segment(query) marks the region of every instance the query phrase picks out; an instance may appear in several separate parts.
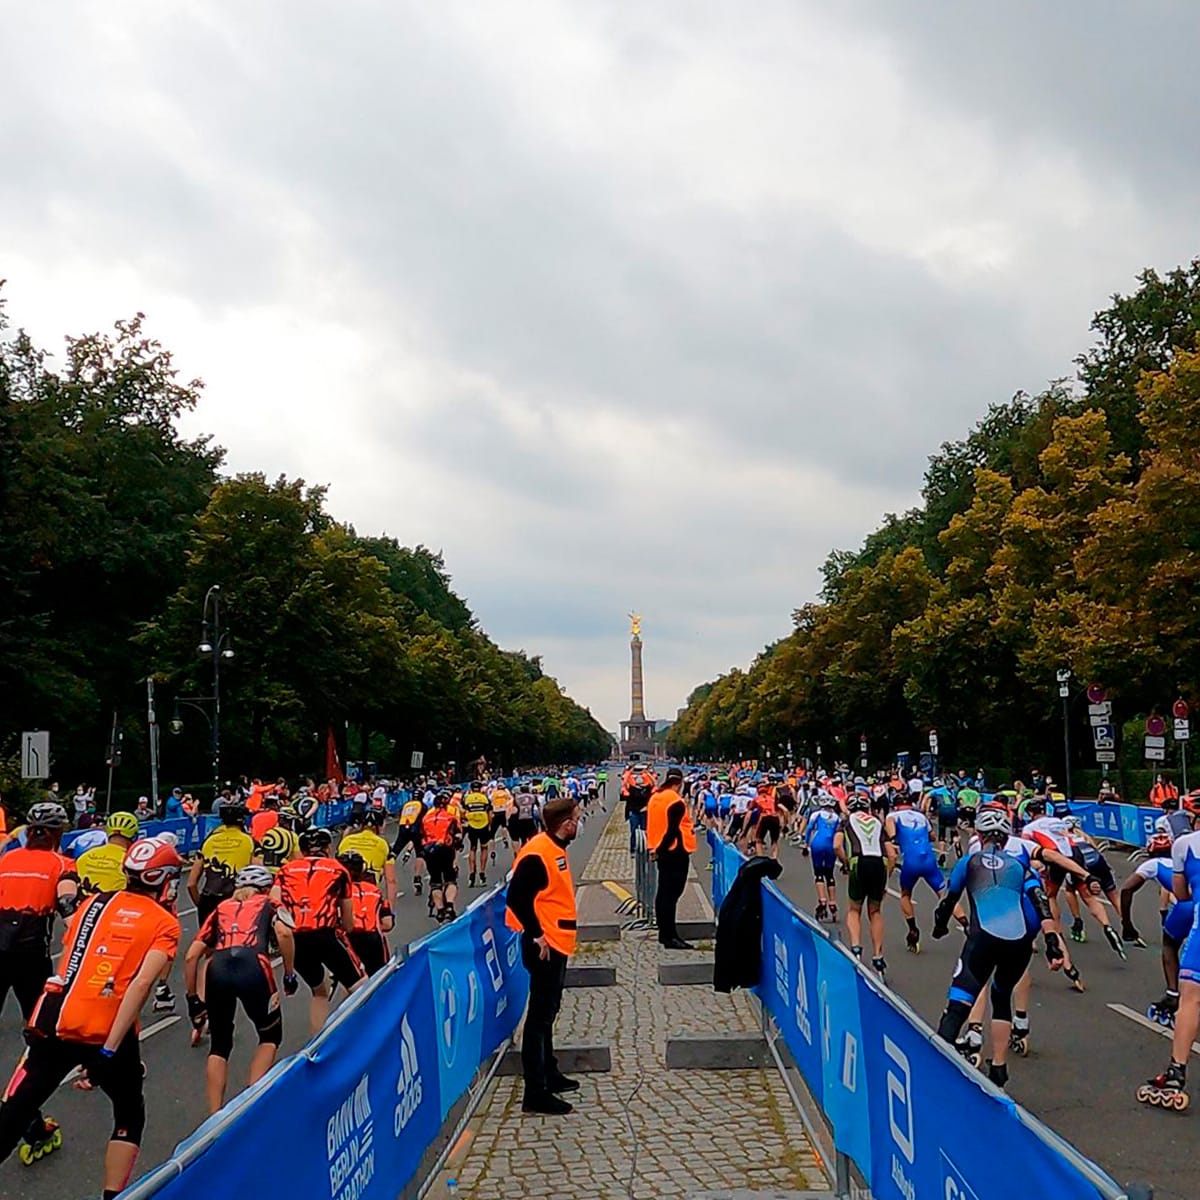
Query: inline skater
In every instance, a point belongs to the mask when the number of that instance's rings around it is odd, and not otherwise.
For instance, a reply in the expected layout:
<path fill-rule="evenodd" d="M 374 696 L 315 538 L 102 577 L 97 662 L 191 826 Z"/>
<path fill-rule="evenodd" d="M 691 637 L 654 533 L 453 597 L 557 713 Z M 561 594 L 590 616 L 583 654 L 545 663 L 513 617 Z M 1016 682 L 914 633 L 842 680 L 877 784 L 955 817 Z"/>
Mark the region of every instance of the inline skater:
<path fill-rule="evenodd" d="M 349 871 L 351 879 L 350 897 L 353 911 L 353 924 L 349 934 L 350 943 L 369 977 L 382 968 L 390 957 L 391 952 L 386 936 L 394 926 L 393 912 L 377 883 L 372 878 L 366 863 L 360 854 L 354 851 L 339 852 L 338 859 Z"/>
<path fill-rule="evenodd" d="M 346 834 L 339 842 L 338 853 L 355 852 L 361 856 L 374 882 L 381 890 L 385 903 L 394 908 L 397 898 L 403 894 L 398 888 L 395 871 L 394 855 L 390 846 L 380 832 L 385 820 L 385 814 L 382 810 L 372 809 L 365 812 L 362 829 Z"/>
<path fill-rule="evenodd" d="M 1123 940 L 1139 946 L 1147 945 L 1132 921 L 1132 898 L 1147 882 L 1154 881 L 1158 886 L 1162 903 L 1170 906 L 1162 911 L 1162 965 L 1165 982 L 1165 994 L 1148 1007 L 1146 1015 L 1150 1019 L 1169 1027 L 1174 1025 L 1179 1002 L 1179 951 L 1190 932 L 1194 914 L 1194 901 L 1175 901 L 1173 888 L 1172 839 L 1168 832 L 1158 830 L 1148 838 L 1146 850 L 1148 856 L 1121 885 L 1119 897 Z"/>
<path fill-rule="evenodd" d="M 421 854 L 423 843 L 421 827 L 424 816 L 433 802 L 431 797 L 428 804 L 414 793 L 403 805 L 399 813 L 397 833 L 392 846 L 393 858 L 399 858 L 410 852 L 414 855 L 413 872 L 414 895 L 422 895 L 424 869 L 425 865 Z"/>
<path fill-rule="evenodd" d="M 492 813 L 491 848 L 490 861 L 494 864 L 496 860 L 496 842 L 503 833 L 505 850 L 511 847 L 508 827 L 508 811 L 513 797 L 503 780 L 497 779 L 491 791 L 490 798 Z"/>
<path fill-rule="evenodd" d="M 900 882 L 900 907 L 907 924 L 906 945 L 910 953 L 920 953 L 920 934 L 915 915 L 912 893 L 917 883 L 923 879 L 938 897 L 946 886 L 946 880 L 938 865 L 931 840 L 932 830 L 928 816 L 914 808 L 912 795 L 905 789 L 896 794 L 897 809 L 886 817 L 885 827 L 888 838 L 896 845 L 901 859 Z"/>
<path fill-rule="evenodd" d="M 423 848 L 422 855 L 428 869 L 430 885 L 429 901 L 430 913 L 439 923 L 455 919 L 454 901 L 457 896 L 458 870 L 456 856 L 461 837 L 461 828 L 450 810 L 450 796 L 443 790 L 436 798 L 434 808 L 427 813 L 422 823 Z"/>
<path fill-rule="evenodd" d="M 15 994 L 23 1020 L 29 1020 L 53 968 L 51 957 L 52 928 L 56 912 L 65 921 L 75 910 L 80 896 L 76 865 L 58 851 L 68 820 L 66 809 L 53 801 L 33 804 L 27 815 L 23 846 L 19 845 L 0 859 L 0 1011 L 10 990 Z M 63 1136 L 57 1122 L 36 1110 L 30 1114 L 20 1152 L 21 1161 L 28 1165 L 61 1147 Z"/>
<path fill-rule="evenodd" d="M 177 951 L 181 929 L 173 910 L 182 861 L 173 843 L 149 837 L 134 843 L 125 858 L 126 889 L 118 893 L 99 893 L 85 899 L 71 917 L 56 974 L 49 977 L 28 1021 L 27 1048 L 0 1105 L 0 1162 L 10 1155 L 43 1104 L 76 1066 L 84 1068 L 83 1087 L 100 1087 L 112 1103 L 113 1127 L 104 1158 L 103 1200 L 112 1200 L 125 1188 L 133 1170 L 145 1125 L 144 1078 L 137 1028 L 138 1016 L 155 983 L 167 971 Z M 35 804 L 29 819 L 58 821 L 58 814 L 40 815 Z M 64 820 L 66 812 L 54 804 Z"/>
<path fill-rule="evenodd" d="M 731 797 L 729 822 L 726 834 L 727 839 L 735 844 L 739 844 L 748 831 L 746 827 L 753 798 L 749 784 L 738 784 Z"/>
<path fill-rule="evenodd" d="M 285 863 L 299 856 L 299 843 L 297 835 L 290 829 L 281 824 L 266 831 L 258 847 L 255 858 L 258 864 L 266 867 L 273 877 Z"/>
<path fill-rule="evenodd" d="M 803 835 L 806 850 L 810 853 L 815 886 L 818 902 L 815 916 L 818 921 L 837 921 L 836 887 L 834 870 L 836 861 L 835 838 L 842 820 L 833 796 L 825 795 L 819 802 L 819 806 L 808 819 Z"/>
<path fill-rule="evenodd" d="M 192 863 L 187 882 L 187 889 L 196 908 L 198 922 L 202 925 L 220 902 L 233 894 L 237 873 L 252 863 L 255 851 L 253 840 L 243 827 L 247 811 L 243 802 L 228 798 L 220 804 L 217 811 L 222 824 L 205 839 L 199 857 Z"/>
<path fill-rule="evenodd" d="M 781 820 L 777 806 L 775 790 L 767 778 L 757 785 L 757 793 L 751 804 L 750 828 L 753 832 L 753 838 L 756 854 L 760 855 L 765 853 L 767 838 L 771 843 L 771 858 L 778 859 L 781 830 Z"/>
<path fill-rule="evenodd" d="M 1200 939 L 1195 932 L 1195 918 L 1182 947 L 1179 959 L 1179 998 L 1175 1020 L 1171 1057 L 1166 1071 L 1137 1088 L 1136 1097 L 1139 1102 L 1184 1112 L 1191 1102 L 1186 1089 L 1187 1062 L 1200 1025 Z M 1189 832 L 1175 839 L 1172 846 L 1172 891 L 1178 902 L 1195 901 L 1200 890 L 1200 832 Z"/>
<path fill-rule="evenodd" d="M 1068 885 L 1074 891 L 1092 916 L 1101 926 L 1103 934 L 1110 947 L 1123 960 L 1127 959 L 1122 939 L 1111 925 L 1100 897 L 1105 896 L 1114 910 L 1120 912 L 1120 902 L 1111 868 L 1103 854 L 1088 835 L 1080 829 L 1077 818 L 1068 815 L 1063 822 L 1074 860 L 1086 869 L 1088 876 L 1081 882 L 1072 877 Z"/>
<path fill-rule="evenodd" d="M 140 826 L 136 817 L 130 812 L 114 812 L 107 817 L 105 824 L 105 841 L 79 854 L 76 864 L 81 890 L 84 894 L 111 893 L 124 890 L 126 883 L 123 864 L 129 848 L 139 836 Z"/>
<path fill-rule="evenodd" d="M 955 790 L 947 783 L 938 777 L 925 797 L 937 821 L 936 838 L 939 866 L 946 865 L 950 845 L 957 847 L 958 805 Z"/>
<path fill-rule="evenodd" d="M 539 807 L 536 795 L 528 783 L 520 783 L 511 801 L 508 812 L 508 828 L 514 847 L 518 850 L 534 837 L 538 830 Z"/>
<path fill-rule="evenodd" d="M 1053 971 L 1061 968 L 1063 961 L 1062 942 L 1054 926 L 1048 898 L 1028 864 L 1004 851 L 1011 834 L 1011 821 L 1006 811 L 988 808 L 977 813 L 975 827 L 983 848 L 958 861 L 935 915 L 933 938 L 938 939 L 947 935 L 950 919 L 961 896 L 966 893 L 969 910 L 968 932 L 938 1028 L 939 1036 L 955 1045 L 972 1007 L 991 978 L 993 1059 L 988 1062 L 988 1078 L 1002 1088 L 1007 1082 L 1007 1058 L 1012 1032 L 1012 993 L 1029 964 L 1038 927 L 1045 938 L 1048 964 Z"/>
<path fill-rule="evenodd" d="M 352 993 L 367 979 L 362 967 L 346 936 L 353 926 L 353 913 L 350 898 L 350 876 L 345 867 L 331 856 L 332 837 L 326 828 L 305 830 L 299 837 L 301 856 L 280 866 L 271 895 L 272 900 L 286 908 L 292 919 L 295 950 L 295 971 L 310 989 L 310 1030 L 315 1035 L 327 1020 L 330 1010 L 332 987 L 326 979 L 327 969 L 335 987 L 339 983 Z"/>
<path fill-rule="evenodd" d="M 184 974 L 189 1016 L 196 1032 L 208 1024 L 210 1045 L 206 1069 L 206 1096 L 210 1114 L 223 1107 L 228 1080 L 228 1062 L 233 1046 L 236 1009 L 239 1003 L 256 1029 L 259 1043 L 251 1059 L 247 1084 L 252 1085 L 273 1066 L 282 1037 L 282 1013 L 271 959 L 272 947 L 277 947 L 282 958 L 284 993 L 294 995 L 299 983 L 294 971 L 294 943 L 291 917 L 269 897 L 275 878 L 265 865 L 252 864 L 237 873 L 233 896 L 220 902 L 201 927 L 185 955 Z M 196 993 L 201 963 L 208 960 L 205 1001 Z"/>
<path fill-rule="evenodd" d="M 848 869 L 849 907 L 846 914 L 847 931 L 855 957 L 862 958 L 862 907 L 866 904 L 873 951 L 872 967 L 886 983 L 886 963 L 883 956 L 884 928 L 881 905 L 886 889 L 889 868 L 895 852 L 882 821 L 870 811 L 870 798 L 857 790 L 847 799 L 848 815 L 835 836 L 835 853 Z"/>
<path fill-rule="evenodd" d="M 480 886 L 486 886 L 487 857 L 492 834 L 491 807 L 487 797 L 479 784 L 475 782 L 465 796 L 462 803 L 468 842 L 469 887 L 474 888 L 478 877 Z M 574 783 L 578 792 L 578 785 L 574 776 L 567 776 L 567 785 Z"/>

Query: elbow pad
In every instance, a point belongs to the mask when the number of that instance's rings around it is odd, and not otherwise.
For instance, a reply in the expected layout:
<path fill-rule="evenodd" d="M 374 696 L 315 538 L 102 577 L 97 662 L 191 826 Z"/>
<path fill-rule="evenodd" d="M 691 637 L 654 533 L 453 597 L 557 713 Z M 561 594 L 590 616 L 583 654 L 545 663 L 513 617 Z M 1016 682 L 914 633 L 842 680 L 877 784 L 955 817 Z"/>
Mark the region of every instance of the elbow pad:
<path fill-rule="evenodd" d="M 80 902 L 80 894 L 78 892 L 68 895 L 61 895 L 56 898 L 56 910 L 64 921 L 70 918 L 74 913 L 78 907 Z"/>

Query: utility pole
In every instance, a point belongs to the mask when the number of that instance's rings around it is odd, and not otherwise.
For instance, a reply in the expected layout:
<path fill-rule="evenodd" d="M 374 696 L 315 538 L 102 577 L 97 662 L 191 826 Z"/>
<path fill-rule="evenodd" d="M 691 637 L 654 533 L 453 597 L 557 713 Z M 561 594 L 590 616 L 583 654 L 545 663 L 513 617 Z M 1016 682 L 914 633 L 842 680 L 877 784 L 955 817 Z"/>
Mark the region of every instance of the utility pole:
<path fill-rule="evenodd" d="M 111 811 L 111 800 L 113 781 L 113 775 L 115 767 L 120 764 L 121 755 L 120 744 L 123 734 L 118 731 L 118 712 L 114 710 L 107 756 L 108 773 L 105 806 L 105 813 L 106 817 Z"/>
<path fill-rule="evenodd" d="M 1070 746 L 1069 723 L 1070 683 L 1073 674 L 1069 668 L 1062 668 L 1055 673 L 1059 687 L 1059 693 L 1063 703 L 1063 724 L 1065 779 L 1065 794 L 1068 800 L 1072 799 Z"/>

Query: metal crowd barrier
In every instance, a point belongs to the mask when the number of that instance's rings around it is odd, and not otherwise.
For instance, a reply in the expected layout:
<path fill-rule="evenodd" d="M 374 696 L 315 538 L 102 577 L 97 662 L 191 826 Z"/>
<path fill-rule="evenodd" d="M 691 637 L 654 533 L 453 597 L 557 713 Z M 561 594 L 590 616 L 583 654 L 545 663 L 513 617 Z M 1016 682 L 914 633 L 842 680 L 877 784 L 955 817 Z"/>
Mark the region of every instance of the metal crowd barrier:
<path fill-rule="evenodd" d="M 651 858 L 645 829 L 638 828 L 634 832 L 635 845 L 634 858 L 634 894 L 631 902 L 626 900 L 623 910 L 635 918 L 624 927 L 628 929 L 656 928 L 655 901 L 657 886 L 657 870 Z"/>

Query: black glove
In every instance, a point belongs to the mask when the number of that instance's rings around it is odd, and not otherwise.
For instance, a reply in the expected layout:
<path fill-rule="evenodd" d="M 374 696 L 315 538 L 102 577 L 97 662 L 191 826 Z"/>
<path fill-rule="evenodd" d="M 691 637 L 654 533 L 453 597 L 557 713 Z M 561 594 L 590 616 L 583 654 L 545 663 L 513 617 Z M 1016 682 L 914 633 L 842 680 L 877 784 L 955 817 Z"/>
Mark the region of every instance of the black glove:
<path fill-rule="evenodd" d="M 1083 882 L 1083 886 L 1087 889 L 1090 894 L 1096 895 L 1100 895 L 1102 890 L 1099 879 L 1094 874 L 1089 874 Z"/>
<path fill-rule="evenodd" d="M 207 1009 L 203 1000 L 197 994 L 188 994 L 186 998 L 189 1018 L 194 1028 L 201 1029 L 207 1016 Z"/>
<path fill-rule="evenodd" d="M 297 975 L 293 972 L 284 975 L 283 980 L 283 987 L 284 993 L 288 996 L 293 996 L 298 991 L 299 981 Z"/>
<path fill-rule="evenodd" d="M 1043 934 L 1046 946 L 1046 955 L 1048 963 L 1054 963 L 1062 961 L 1064 957 L 1061 941 L 1058 934 L 1053 931 L 1047 931 Z"/>
<path fill-rule="evenodd" d="M 953 904 L 948 904 L 943 900 L 935 910 L 932 936 L 935 940 L 947 936 L 949 928 L 949 920 L 953 910 Z"/>
<path fill-rule="evenodd" d="M 948 924 L 935 920 L 931 933 L 933 938 L 936 940 L 943 938 L 949 934 Z"/>

